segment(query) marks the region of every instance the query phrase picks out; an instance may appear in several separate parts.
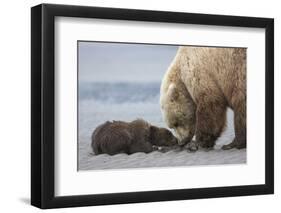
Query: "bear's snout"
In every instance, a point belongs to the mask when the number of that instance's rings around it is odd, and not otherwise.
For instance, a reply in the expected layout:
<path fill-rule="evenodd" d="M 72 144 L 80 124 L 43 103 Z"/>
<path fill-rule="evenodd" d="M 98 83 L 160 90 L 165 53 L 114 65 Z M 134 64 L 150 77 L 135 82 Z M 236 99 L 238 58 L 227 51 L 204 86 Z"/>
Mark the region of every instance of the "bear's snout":
<path fill-rule="evenodd" d="M 192 137 L 185 137 L 184 139 L 180 140 L 178 140 L 178 145 L 180 146 L 184 146 L 189 143 L 192 139 Z"/>

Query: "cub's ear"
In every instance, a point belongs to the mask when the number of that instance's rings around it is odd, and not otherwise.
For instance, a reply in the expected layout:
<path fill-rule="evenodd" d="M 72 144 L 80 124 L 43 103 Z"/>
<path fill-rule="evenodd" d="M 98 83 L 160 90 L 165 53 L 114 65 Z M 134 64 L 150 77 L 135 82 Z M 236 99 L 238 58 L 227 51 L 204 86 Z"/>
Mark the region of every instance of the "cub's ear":
<path fill-rule="evenodd" d="M 179 96 L 179 94 L 175 85 L 176 84 L 171 84 L 168 89 L 167 95 L 168 99 L 172 101 L 172 102 L 177 100 Z"/>
<path fill-rule="evenodd" d="M 156 132 L 158 128 L 154 126 L 150 126 L 149 130 L 150 134 L 152 134 Z"/>
<path fill-rule="evenodd" d="M 158 128 L 156 126 L 152 126 L 152 124 L 149 128 L 149 139 L 150 143 L 155 144 L 155 138 Z"/>

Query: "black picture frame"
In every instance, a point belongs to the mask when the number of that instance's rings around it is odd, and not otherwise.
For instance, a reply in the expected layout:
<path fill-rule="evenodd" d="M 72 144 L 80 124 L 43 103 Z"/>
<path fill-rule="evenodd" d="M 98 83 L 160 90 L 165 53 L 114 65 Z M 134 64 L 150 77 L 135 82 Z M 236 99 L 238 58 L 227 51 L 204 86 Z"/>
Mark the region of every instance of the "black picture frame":
<path fill-rule="evenodd" d="M 268 194 L 274 193 L 274 19 L 264 18 L 202 14 L 172 12 L 108 8 L 96 7 L 43 4 L 31 8 L 31 204 L 37 207 L 45 209 L 50 208 L 70 207 L 113 204 L 165 201 L 174 200 L 223 197 Z M 154 22 L 191 24 L 244 27 L 257 28 L 264 28 L 266 33 L 265 62 L 266 107 L 265 150 L 265 184 L 257 185 L 235 186 L 216 187 L 210 188 L 185 189 L 121 193 L 63 196 L 56 197 L 54 194 L 55 184 L 54 156 L 55 150 L 54 142 L 55 118 L 55 114 L 54 55 L 55 46 L 54 41 L 54 21 L 57 16 L 69 17 L 92 18 Z"/>

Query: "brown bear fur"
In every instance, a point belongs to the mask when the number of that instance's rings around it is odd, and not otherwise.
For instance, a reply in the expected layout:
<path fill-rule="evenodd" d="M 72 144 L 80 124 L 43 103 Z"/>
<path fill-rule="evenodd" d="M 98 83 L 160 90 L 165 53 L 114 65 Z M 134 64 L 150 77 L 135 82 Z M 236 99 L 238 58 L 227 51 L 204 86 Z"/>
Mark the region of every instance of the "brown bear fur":
<path fill-rule="evenodd" d="M 170 131 L 164 128 L 160 128 L 153 126 L 141 119 L 138 119 L 131 122 L 117 121 L 110 122 L 108 121 L 101 125 L 96 128 L 92 135 L 92 148 L 95 154 L 100 154 L 105 153 L 111 155 L 122 153 L 133 154 L 131 153 L 142 152 L 148 153 L 155 150 L 153 145 L 160 146 L 171 146 L 177 144 L 177 140 Z"/>
<path fill-rule="evenodd" d="M 181 145 L 190 142 L 194 134 L 197 142 L 203 147 L 213 147 L 217 138 L 219 137 L 224 128 L 226 121 L 226 110 L 229 106 L 234 112 L 235 138 L 232 143 L 224 146 L 223 149 L 238 148 L 242 148 L 246 147 L 246 48 L 224 48 L 202 47 L 180 47 L 172 63 L 168 69 L 162 81 L 160 101 L 162 111 L 164 119 L 169 127 L 174 129 Z"/>

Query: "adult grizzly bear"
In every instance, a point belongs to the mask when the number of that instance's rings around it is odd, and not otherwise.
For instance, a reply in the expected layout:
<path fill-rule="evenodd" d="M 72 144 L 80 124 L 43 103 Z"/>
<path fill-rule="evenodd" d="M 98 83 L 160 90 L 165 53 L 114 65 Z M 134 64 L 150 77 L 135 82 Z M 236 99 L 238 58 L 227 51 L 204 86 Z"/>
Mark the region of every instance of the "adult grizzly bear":
<path fill-rule="evenodd" d="M 114 155 L 120 153 L 125 153 L 130 154 L 138 152 L 143 152 L 147 153 L 151 152 L 155 150 L 160 150 L 158 146 L 172 146 L 177 145 L 177 139 L 168 129 L 156 127 L 141 119 L 138 119 L 131 122 L 117 121 L 110 122 L 108 121 L 102 124 L 95 129 L 92 135 L 92 141 L 91 145 L 93 150 L 95 154 L 100 154 L 105 153 L 110 155 Z"/>
<path fill-rule="evenodd" d="M 229 106 L 234 112 L 235 139 L 230 143 L 221 147 L 224 149 L 239 148 L 246 148 L 246 48 L 224 48 L 202 47 L 192 47 L 186 46 L 180 47 L 172 63 L 168 69 L 162 81 L 160 101 L 163 116 L 165 121 L 170 128 L 174 129 L 181 145 L 185 144 L 190 142 L 194 135 L 196 141 L 201 147 L 210 148 L 214 146 L 216 140 L 224 129 L 226 121 L 226 111 Z"/>

